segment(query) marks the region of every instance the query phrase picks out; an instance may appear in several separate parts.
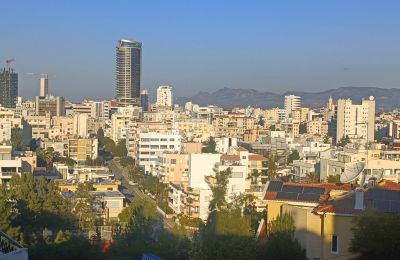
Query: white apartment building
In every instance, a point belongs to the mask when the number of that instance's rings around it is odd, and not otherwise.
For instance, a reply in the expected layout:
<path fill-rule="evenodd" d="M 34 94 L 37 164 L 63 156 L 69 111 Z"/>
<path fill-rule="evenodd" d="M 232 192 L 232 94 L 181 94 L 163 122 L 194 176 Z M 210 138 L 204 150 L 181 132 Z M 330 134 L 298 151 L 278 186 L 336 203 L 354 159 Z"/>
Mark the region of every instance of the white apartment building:
<path fill-rule="evenodd" d="M 0 146 L 0 184 L 6 183 L 9 182 L 12 177 L 12 175 L 16 174 L 21 175 L 22 171 L 22 160 L 21 158 L 13 159 L 11 155 L 12 151 L 12 147 L 10 146 Z"/>
<path fill-rule="evenodd" d="M 152 173 L 159 155 L 164 152 L 181 152 L 181 135 L 177 132 L 171 131 L 162 133 L 158 132 L 140 132 L 137 134 L 136 145 L 136 150 L 134 156 L 138 165 L 145 168 L 144 169 L 147 174 Z"/>
<path fill-rule="evenodd" d="M 209 204 L 212 199 L 212 192 L 210 188 L 210 184 L 215 182 L 215 171 L 222 171 L 231 168 L 232 174 L 228 182 L 226 198 L 228 201 L 235 195 L 246 192 L 246 182 L 248 175 L 248 151 L 243 151 L 240 153 L 241 157 L 240 164 L 237 163 L 221 162 L 221 154 L 189 154 L 189 182 L 187 187 L 174 183 L 170 182 L 169 205 L 173 208 L 176 213 L 182 213 L 206 220 L 209 213 Z M 189 197 L 191 198 L 191 203 L 186 199 Z"/>
<path fill-rule="evenodd" d="M 222 137 L 217 140 L 216 141 L 216 151 L 219 153 L 226 153 L 228 152 L 230 147 L 236 147 L 238 139 L 234 137 Z"/>
<path fill-rule="evenodd" d="M 0 120 L 0 144 L 5 143 L 11 140 L 11 128 L 12 130 L 11 122 L 7 120 L 1 119 Z"/>
<path fill-rule="evenodd" d="M 74 114 L 73 119 L 73 135 L 77 137 L 86 138 L 88 134 L 88 114 L 84 113 L 77 113 L 79 114 Z"/>
<path fill-rule="evenodd" d="M 173 105 L 173 98 L 172 87 L 165 85 L 161 86 L 160 85 L 157 89 L 157 99 L 156 104 L 159 106 L 168 107 L 172 107 Z"/>
<path fill-rule="evenodd" d="M 48 87 L 48 79 L 47 74 L 45 77 L 41 77 L 39 80 L 39 96 L 43 97 L 48 96 L 49 92 Z"/>
<path fill-rule="evenodd" d="M 286 118 L 289 118 L 293 110 L 297 110 L 301 108 L 301 97 L 293 95 L 289 95 L 284 97 L 284 108 L 286 112 Z"/>
<path fill-rule="evenodd" d="M 352 141 L 370 142 L 374 141 L 375 119 L 375 102 L 374 97 L 370 96 L 368 100 L 363 99 L 360 105 L 353 104 L 351 99 L 339 99 L 337 105 L 337 129 L 336 138 L 337 142 L 343 137 L 348 136 Z"/>

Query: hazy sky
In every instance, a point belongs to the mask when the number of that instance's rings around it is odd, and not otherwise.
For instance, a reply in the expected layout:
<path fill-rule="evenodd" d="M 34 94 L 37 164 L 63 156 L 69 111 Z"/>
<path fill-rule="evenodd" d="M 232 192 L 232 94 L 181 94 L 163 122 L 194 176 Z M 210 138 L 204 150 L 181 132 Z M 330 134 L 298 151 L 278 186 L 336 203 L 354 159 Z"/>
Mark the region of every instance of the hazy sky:
<path fill-rule="evenodd" d="M 154 91 L 159 84 L 171 84 L 177 96 L 190 96 L 200 91 L 212 91 L 223 87 L 240 88 L 250 88 L 281 93 L 288 90 L 318 91 L 343 86 L 363 86 L 400 87 L 400 1 L 374 1 L 360 0 L 314 1 L 308 0 L 244 1 L 192 1 L 188 0 L 138 1 L 71 1 L 1 1 L 0 59 L 3 64 L 6 58 L 16 58 L 13 67 L 19 72 L 20 96 L 31 97 L 38 93 L 38 80 L 33 76 L 25 75 L 29 72 L 48 72 L 50 76 L 50 93 L 57 95 L 64 95 L 67 99 L 78 100 L 85 98 L 111 98 L 115 96 L 115 46 L 118 39 L 123 37 L 136 39 L 143 43 L 142 87 Z"/>

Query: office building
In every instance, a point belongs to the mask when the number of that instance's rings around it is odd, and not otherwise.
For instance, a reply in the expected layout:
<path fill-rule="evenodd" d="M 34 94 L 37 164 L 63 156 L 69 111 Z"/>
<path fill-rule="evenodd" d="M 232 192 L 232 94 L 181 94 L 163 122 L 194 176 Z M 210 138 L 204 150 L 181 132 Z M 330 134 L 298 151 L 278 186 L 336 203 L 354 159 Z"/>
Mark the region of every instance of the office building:
<path fill-rule="evenodd" d="M 41 77 L 39 80 L 39 95 L 40 97 L 44 97 L 48 95 L 48 79 L 47 74 L 45 77 Z"/>
<path fill-rule="evenodd" d="M 157 100 L 156 104 L 159 106 L 166 107 L 172 107 L 173 103 L 173 98 L 172 89 L 170 86 L 166 86 L 166 85 L 164 86 L 159 86 L 157 89 Z"/>
<path fill-rule="evenodd" d="M 140 103 L 143 110 L 143 112 L 148 112 L 149 110 L 149 97 L 148 90 L 142 90 L 140 96 Z"/>
<path fill-rule="evenodd" d="M 130 105 L 139 105 L 140 103 L 141 72 L 142 43 L 132 40 L 124 39 L 120 39 L 116 48 L 116 95 L 118 106 L 124 107 Z"/>
<path fill-rule="evenodd" d="M 368 100 L 363 99 L 360 105 L 353 104 L 351 99 L 339 99 L 337 105 L 337 118 L 336 141 L 338 142 L 343 137 L 348 136 L 353 141 L 371 142 L 374 140 L 375 120 L 375 102 L 374 97 L 371 96 Z"/>
<path fill-rule="evenodd" d="M 0 70 L 0 105 L 7 108 L 15 108 L 18 94 L 18 74 L 12 69 L 8 68 L 6 69 L 4 68 Z"/>
<path fill-rule="evenodd" d="M 37 96 L 36 99 L 36 115 L 43 116 L 47 115 L 54 116 L 61 116 L 65 115 L 64 100 L 64 98 L 59 96 L 49 96 L 43 97 Z"/>
<path fill-rule="evenodd" d="M 293 95 L 288 95 L 290 96 L 285 96 L 284 101 L 284 107 L 286 114 L 286 118 L 289 118 L 291 115 L 293 110 L 297 110 L 301 109 L 301 97 Z"/>

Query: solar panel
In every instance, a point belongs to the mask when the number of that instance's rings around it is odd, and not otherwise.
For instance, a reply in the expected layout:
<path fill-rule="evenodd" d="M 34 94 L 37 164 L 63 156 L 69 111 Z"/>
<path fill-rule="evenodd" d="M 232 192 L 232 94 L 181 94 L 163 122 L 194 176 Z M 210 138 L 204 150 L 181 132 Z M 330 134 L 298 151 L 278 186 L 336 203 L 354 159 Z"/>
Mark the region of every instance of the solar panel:
<path fill-rule="evenodd" d="M 325 188 L 317 187 L 304 187 L 303 193 L 310 193 L 317 194 L 321 195 L 325 193 Z"/>
<path fill-rule="evenodd" d="M 298 186 L 284 185 L 282 189 L 283 192 L 290 192 L 299 193 L 303 193 L 303 186 Z"/>
<path fill-rule="evenodd" d="M 299 194 L 294 192 L 278 192 L 276 198 L 276 199 L 291 200 L 297 200 Z"/>
<path fill-rule="evenodd" d="M 267 191 L 274 192 L 276 192 L 281 191 L 283 184 L 283 182 L 281 181 L 270 181 L 268 185 Z"/>
<path fill-rule="evenodd" d="M 309 201 L 318 202 L 320 198 L 320 194 L 312 193 L 303 193 L 298 195 L 298 200 L 301 201 Z"/>
<path fill-rule="evenodd" d="M 400 201 L 391 201 L 391 212 L 395 212 L 400 213 Z"/>
<path fill-rule="evenodd" d="M 374 207 L 375 208 L 380 211 L 387 212 L 391 212 L 391 205 L 390 201 L 386 200 L 375 200 L 373 201 Z"/>

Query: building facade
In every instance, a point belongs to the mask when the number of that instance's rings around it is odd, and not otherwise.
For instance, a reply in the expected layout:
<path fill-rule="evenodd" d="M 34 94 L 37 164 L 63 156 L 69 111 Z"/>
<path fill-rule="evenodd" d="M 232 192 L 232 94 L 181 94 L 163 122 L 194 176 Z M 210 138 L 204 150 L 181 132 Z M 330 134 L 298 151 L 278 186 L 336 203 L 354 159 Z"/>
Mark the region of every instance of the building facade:
<path fill-rule="evenodd" d="M 9 68 L 5 70 L 4 68 L 0 70 L 0 102 L 1 106 L 8 108 L 15 108 L 18 94 L 18 75 L 14 70 Z"/>
<path fill-rule="evenodd" d="M 116 95 L 118 106 L 124 107 L 130 105 L 140 105 L 141 72 L 142 48 L 142 43 L 133 40 L 125 39 L 120 39 L 116 48 Z"/>

